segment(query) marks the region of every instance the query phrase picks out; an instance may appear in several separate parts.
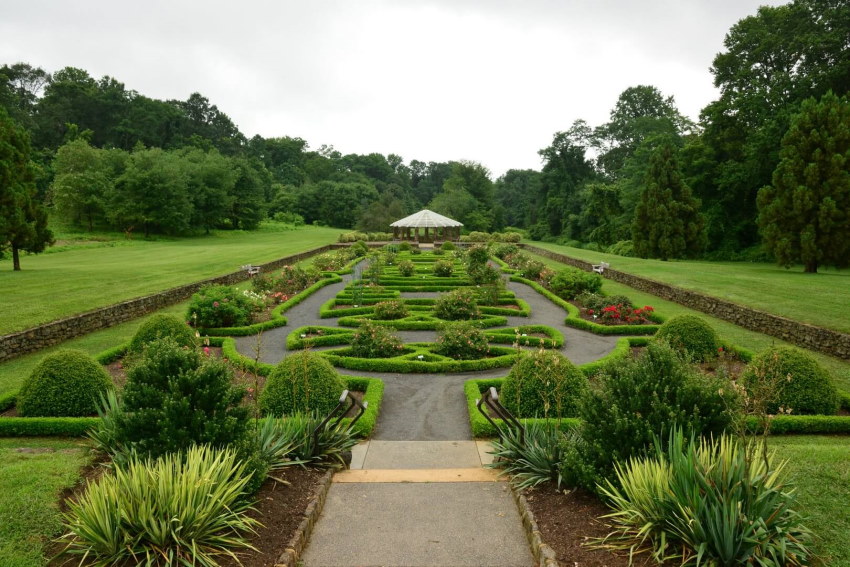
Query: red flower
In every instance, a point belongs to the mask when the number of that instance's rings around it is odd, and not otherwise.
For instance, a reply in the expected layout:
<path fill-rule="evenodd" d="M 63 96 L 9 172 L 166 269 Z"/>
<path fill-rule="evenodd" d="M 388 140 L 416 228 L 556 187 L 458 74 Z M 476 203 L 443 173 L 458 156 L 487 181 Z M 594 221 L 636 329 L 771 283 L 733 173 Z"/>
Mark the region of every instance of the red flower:
<path fill-rule="evenodd" d="M 587 309 L 587 313 L 588 315 L 592 315 L 594 314 L 594 310 L 592 309 Z"/>

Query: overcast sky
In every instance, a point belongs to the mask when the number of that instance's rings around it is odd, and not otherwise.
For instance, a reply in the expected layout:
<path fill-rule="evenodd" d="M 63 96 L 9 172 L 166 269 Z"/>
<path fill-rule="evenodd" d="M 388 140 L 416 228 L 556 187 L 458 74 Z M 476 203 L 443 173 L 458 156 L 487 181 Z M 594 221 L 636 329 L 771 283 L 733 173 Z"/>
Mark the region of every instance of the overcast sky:
<path fill-rule="evenodd" d="M 674 97 L 681 112 L 696 119 L 701 108 L 717 96 L 709 69 L 729 27 L 764 4 L 779 5 L 781 0 L 409 0 L 242 1 L 236 2 L 171 0 L 125 1 L 0 0 L 0 63 L 26 62 L 52 72 L 69 65 L 85 69 L 96 79 L 108 74 L 144 96 L 184 100 L 199 91 L 234 121 L 245 135 L 303 137 L 314 150 L 327 143 L 343 153 L 396 153 L 409 160 L 442 161 L 465 159 L 480 162 L 497 176 L 512 168 L 540 168 L 538 150 L 550 144 L 553 135 L 581 117 L 594 126 L 605 122 L 620 92 L 633 85 L 649 84 Z"/>

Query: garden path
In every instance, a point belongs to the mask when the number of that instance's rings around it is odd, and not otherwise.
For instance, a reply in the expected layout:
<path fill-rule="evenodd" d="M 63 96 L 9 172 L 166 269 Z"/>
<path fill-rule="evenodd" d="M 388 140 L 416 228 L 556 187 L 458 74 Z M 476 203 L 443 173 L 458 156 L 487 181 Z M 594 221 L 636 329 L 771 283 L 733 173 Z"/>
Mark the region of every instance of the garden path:
<path fill-rule="evenodd" d="M 448 374 L 393 374 L 344 370 L 344 374 L 380 377 L 386 385 L 377 426 L 370 439 L 357 446 L 351 469 L 336 474 L 302 560 L 304 567 L 381 565 L 416 566 L 529 566 L 535 564 L 509 486 L 491 470 L 481 467 L 491 459 L 486 442 L 472 440 L 462 383 L 471 378 L 506 376 L 506 368 L 486 371 Z M 529 287 L 518 283 L 508 283 L 508 288 L 531 306 L 531 317 L 508 317 L 508 328 L 531 323 L 551 326 L 564 333 L 565 345 L 560 351 L 577 365 L 592 361 L 608 354 L 616 346 L 617 338 L 598 336 L 563 325 L 566 312 Z M 351 279 L 350 274 L 340 283 L 329 285 L 287 312 L 288 325 L 262 334 L 260 360 L 274 364 L 286 355 L 286 335 L 298 326 L 329 325 L 334 320 L 318 318 L 320 305 L 338 293 Z M 434 341 L 434 331 L 398 332 L 405 342 Z M 253 358 L 257 337 L 238 337 L 237 350 Z M 429 297 L 437 294 L 402 294 L 403 297 Z"/>

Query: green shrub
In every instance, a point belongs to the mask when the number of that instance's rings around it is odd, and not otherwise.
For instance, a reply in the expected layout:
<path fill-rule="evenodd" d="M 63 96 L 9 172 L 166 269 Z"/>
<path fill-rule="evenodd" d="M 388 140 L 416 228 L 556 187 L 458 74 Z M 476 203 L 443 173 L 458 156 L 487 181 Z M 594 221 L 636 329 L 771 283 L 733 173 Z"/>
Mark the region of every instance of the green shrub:
<path fill-rule="evenodd" d="M 441 243 L 440 249 L 445 252 L 449 251 L 453 251 L 457 249 L 457 246 L 452 242 L 448 241 Z"/>
<path fill-rule="evenodd" d="M 489 252 L 488 247 L 484 244 L 477 244 L 470 247 L 466 252 L 466 259 L 467 269 L 474 269 L 485 266 L 489 259 Z"/>
<path fill-rule="evenodd" d="M 458 360 L 472 360 L 486 357 L 490 350 L 488 340 L 483 331 L 465 320 L 452 323 L 448 323 L 440 328 L 434 349 L 436 353 Z"/>
<path fill-rule="evenodd" d="M 398 319 L 408 316 L 408 311 L 406 305 L 403 300 L 397 299 L 385 301 L 374 304 L 374 314 L 376 319 L 381 320 L 391 320 Z"/>
<path fill-rule="evenodd" d="M 468 275 L 473 284 L 478 285 L 485 285 L 492 284 L 500 280 L 501 278 L 500 272 L 496 269 L 487 264 L 482 265 L 472 266 L 467 268 Z"/>
<path fill-rule="evenodd" d="M 515 244 L 511 243 L 501 243 L 493 246 L 492 251 L 493 255 L 500 259 L 504 260 L 507 257 L 519 253 L 519 248 Z"/>
<path fill-rule="evenodd" d="M 600 291 L 602 284 L 602 278 L 598 273 L 589 272 L 567 267 L 557 272 L 550 280 L 549 285 L 553 293 L 564 299 L 568 300 L 573 299 L 580 294 L 585 292 L 594 293 Z"/>
<path fill-rule="evenodd" d="M 439 260 L 433 263 L 433 272 L 435 276 L 442 277 L 448 277 L 452 276 L 454 269 L 454 263 L 450 260 Z"/>
<path fill-rule="evenodd" d="M 440 248 L 437 248 L 433 250 L 432 253 L 434 256 L 442 256 L 446 254 L 446 252 Z"/>
<path fill-rule="evenodd" d="M 655 336 L 657 340 L 665 340 L 678 351 L 685 352 L 696 361 L 703 361 L 715 358 L 721 345 L 718 336 L 712 327 L 703 319 L 695 315 L 686 314 L 673 317 L 662 324 Z"/>
<path fill-rule="evenodd" d="M 286 296 L 286 299 L 302 291 L 320 279 L 321 275 L 317 269 L 313 267 L 306 270 L 298 266 L 288 266 L 281 267 L 279 273 L 265 274 L 260 274 L 252 278 L 252 288 L 256 293 L 265 294 L 277 294 L 278 302 L 286 301 L 279 296 Z"/>
<path fill-rule="evenodd" d="M 328 423 L 319 432 L 319 436 L 314 436 L 314 432 L 322 422 L 324 416 L 316 412 L 309 414 L 298 413 L 276 420 L 275 428 L 281 439 L 285 439 L 293 446 L 287 458 L 293 458 L 296 462 L 322 466 L 337 466 L 345 464 L 346 455 L 357 442 L 351 429 L 341 424 L 335 427 Z"/>
<path fill-rule="evenodd" d="M 123 394 L 123 411 L 116 419 L 116 441 L 124 447 L 136 449 L 141 455 L 158 456 L 168 452 L 185 450 L 194 444 L 207 444 L 218 447 L 240 442 L 247 428 L 247 408 L 239 406 L 245 392 L 232 385 L 233 371 L 221 360 L 204 356 L 196 351 L 182 347 L 169 337 L 152 342 L 144 350 L 140 358 L 127 372 L 127 382 Z"/>
<path fill-rule="evenodd" d="M 333 251 L 324 253 L 319 255 L 314 258 L 312 264 L 315 269 L 322 271 L 338 271 L 343 269 L 347 263 L 351 261 L 356 257 L 352 248 L 344 248 Z"/>
<path fill-rule="evenodd" d="M 635 257 L 633 241 L 629 240 L 623 240 L 616 243 L 612 245 L 607 248 L 607 253 L 627 257 Z"/>
<path fill-rule="evenodd" d="M 145 346 L 157 339 L 167 337 L 173 338 L 178 345 L 192 348 L 198 345 L 194 330 L 182 320 L 174 315 L 160 314 L 155 314 L 142 323 L 131 340 L 128 349 L 130 353 L 136 354 L 141 353 Z"/>
<path fill-rule="evenodd" d="M 269 375 L 264 389 L 259 398 L 260 405 L 265 414 L 277 416 L 290 415 L 299 412 L 309 412 L 316 411 L 323 415 L 327 413 L 337 405 L 340 396 L 346 385 L 328 361 L 318 354 L 310 351 L 304 351 L 288 355 L 280 362 Z"/>
<path fill-rule="evenodd" d="M 409 260 L 403 260 L 396 266 L 401 276 L 406 277 L 411 277 L 415 272 L 415 267 L 414 263 Z"/>
<path fill-rule="evenodd" d="M 434 304 L 434 312 L 437 317 L 446 320 L 468 320 L 477 319 L 481 316 L 477 303 L 475 291 L 469 288 L 459 288 L 450 292 L 439 295 Z"/>
<path fill-rule="evenodd" d="M 519 270 L 519 275 L 528 279 L 535 280 L 539 279 L 546 267 L 542 262 L 532 259 L 520 253 L 512 257 L 516 260 L 516 265 L 512 265 L 515 269 Z"/>
<path fill-rule="evenodd" d="M 624 462 L 631 457 L 645 455 L 653 443 L 653 436 L 679 426 L 688 434 L 704 435 L 719 434 L 729 425 L 737 400 L 726 379 L 706 376 L 690 365 L 668 343 L 652 341 L 637 360 L 629 359 L 621 360 L 605 366 L 595 382 L 596 386 L 581 401 L 579 415 L 583 420 L 580 431 L 583 442 L 579 447 L 589 475 L 582 479 L 583 485 L 592 491 L 600 477 L 612 478 L 614 462 Z"/>
<path fill-rule="evenodd" d="M 157 460 L 133 460 L 124 468 L 116 468 L 114 472 L 89 485 L 78 501 L 69 500 L 69 511 L 64 517 L 69 532 L 61 538 L 67 542 L 66 553 L 80 555 L 99 565 L 217 565 L 217 557 L 251 547 L 244 536 L 260 524 L 246 514 L 251 502 L 244 498 L 243 489 L 250 478 L 234 451 L 195 446 L 182 454 L 168 454 Z"/>
<path fill-rule="evenodd" d="M 587 379 L 583 373 L 565 357 L 556 351 L 541 349 L 530 353 L 526 351 L 512 368 L 501 388 L 500 399 L 505 408 L 520 417 L 572 417 L 578 414 L 579 400 L 587 388 Z"/>
<path fill-rule="evenodd" d="M 741 384 L 748 390 L 748 394 L 752 396 L 755 390 L 764 391 L 768 397 L 765 408 L 770 414 L 789 413 L 796 415 L 818 414 L 833 415 L 838 412 L 839 404 L 838 392 L 828 372 L 810 355 L 801 350 L 790 347 L 773 347 L 762 352 L 754 358 L 741 377 Z"/>
<path fill-rule="evenodd" d="M 17 409 L 22 417 L 69 417 L 88 416 L 96 413 L 100 397 L 112 388 L 112 380 L 102 366 L 86 353 L 78 350 L 63 349 L 45 357 L 39 362 L 24 382 L 17 396 Z"/>
<path fill-rule="evenodd" d="M 407 241 L 403 241 L 399 243 L 398 248 L 399 252 L 407 252 L 411 250 L 411 244 Z"/>
<path fill-rule="evenodd" d="M 208 328 L 245 326 L 251 322 L 252 313 L 263 307 L 256 300 L 240 292 L 232 286 L 210 285 L 202 288 L 192 296 L 188 310 L 188 320 L 196 327 Z"/>
<path fill-rule="evenodd" d="M 351 344 L 351 354 L 356 357 L 363 358 L 387 358 L 396 356 L 404 350 L 404 343 L 387 327 L 364 320 L 355 332 Z"/>
<path fill-rule="evenodd" d="M 363 240 L 358 240 L 350 247 L 352 254 L 356 257 L 366 257 L 369 253 L 369 248 Z"/>
<path fill-rule="evenodd" d="M 628 309 L 635 307 L 629 298 L 623 295 L 605 296 L 595 292 L 582 292 L 574 298 L 579 303 L 586 309 L 591 309 L 597 312 L 610 305 L 620 305 Z"/>
<path fill-rule="evenodd" d="M 604 540 L 607 548 L 635 554 L 648 547 L 657 562 L 719 566 L 752 565 L 788 566 L 809 565 L 811 553 L 807 547 L 812 538 L 800 515 L 794 511 L 796 497 L 793 489 L 784 483 L 783 463 L 776 465 L 772 454 L 768 459 L 753 458 L 738 439 L 725 435 L 715 439 L 691 438 L 687 443 L 680 429 L 670 432 L 665 448 L 656 438 L 656 453 L 646 458 L 634 458 L 616 466 L 616 483 L 608 482 L 601 492 L 614 510 L 607 518 L 613 521 L 615 531 Z"/>
<path fill-rule="evenodd" d="M 476 295 L 476 300 L 479 305 L 490 306 L 494 306 L 498 305 L 502 295 L 505 291 L 505 285 L 502 279 L 498 278 L 494 282 L 476 287 L 475 289 Z"/>
<path fill-rule="evenodd" d="M 550 482 L 559 490 L 562 485 L 575 486 L 562 473 L 564 463 L 570 458 L 571 446 L 575 441 L 575 433 L 564 434 L 551 420 L 535 420 L 526 423 L 524 436 L 515 428 L 505 426 L 501 427 L 501 437 L 492 441 L 494 461 L 486 466 L 490 468 L 502 468 L 505 474 L 511 475 L 511 482 L 522 491 L 546 482 Z"/>

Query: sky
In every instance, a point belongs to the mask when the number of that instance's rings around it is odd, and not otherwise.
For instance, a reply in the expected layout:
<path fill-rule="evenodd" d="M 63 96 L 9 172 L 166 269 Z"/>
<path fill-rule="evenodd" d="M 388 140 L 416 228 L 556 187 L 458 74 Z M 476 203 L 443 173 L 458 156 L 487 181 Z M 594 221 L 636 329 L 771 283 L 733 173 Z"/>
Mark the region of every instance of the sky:
<path fill-rule="evenodd" d="M 483 164 L 496 177 L 511 169 L 541 169 L 538 151 L 579 118 L 594 126 L 605 123 L 620 93 L 630 86 L 653 85 L 674 99 L 680 111 L 695 120 L 704 106 L 718 97 L 709 68 L 730 27 L 765 4 L 784 4 L 779 0 L 249 0 L 239 2 L 168 0 L 129 2 L 122 0 L 0 0 L 0 64 L 25 62 L 52 73 L 68 65 L 84 69 L 97 79 L 107 74 L 149 98 L 185 100 L 197 91 L 226 113 L 247 137 L 301 137 L 315 150 L 326 144 L 345 154 L 396 153 L 408 161 L 470 160 Z"/>

